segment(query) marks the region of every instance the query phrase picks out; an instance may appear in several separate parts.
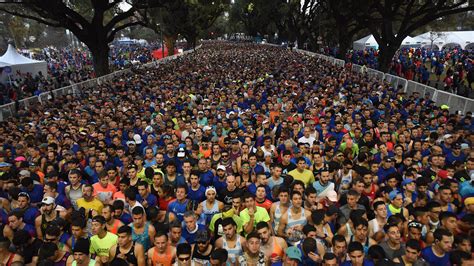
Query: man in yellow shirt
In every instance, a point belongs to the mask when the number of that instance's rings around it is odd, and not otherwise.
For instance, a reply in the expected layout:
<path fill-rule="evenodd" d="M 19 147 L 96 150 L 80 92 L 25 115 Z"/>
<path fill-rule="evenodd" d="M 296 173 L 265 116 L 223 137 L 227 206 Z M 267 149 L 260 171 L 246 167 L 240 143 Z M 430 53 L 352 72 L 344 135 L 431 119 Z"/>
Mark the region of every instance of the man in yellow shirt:
<path fill-rule="evenodd" d="M 103 207 L 103 203 L 99 200 L 93 196 L 94 189 L 93 189 L 92 185 L 88 184 L 87 184 L 83 186 L 83 197 L 77 200 L 77 204 L 78 208 L 84 207 L 87 216 L 88 216 L 91 211 L 93 214 L 92 216 L 96 215 L 101 213 Z"/>
<path fill-rule="evenodd" d="M 259 222 L 267 222 L 271 228 L 270 222 L 270 218 L 268 213 L 265 208 L 256 206 L 255 197 L 251 194 L 247 192 L 243 197 L 244 203 L 246 208 L 240 212 L 240 216 L 243 226 L 244 233 L 247 234 L 253 231 Z"/>
<path fill-rule="evenodd" d="M 106 231 L 106 221 L 104 217 L 99 215 L 93 217 L 92 219 L 91 228 L 93 236 L 91 238 L 90 253 L 97 255 L 96 260 L 101 262 L 105 264 L 109 259 L 109 251 L 111 247 L 117 244 L 118 240 L 118 236 L 112 233 Z"/>
<path fill-rule="evenodd" d="M 299 180 L 306 184 L 304 185 L 306 186 L 311 185 L 315 180 L 313 173 L 310 170 L 306 169 L 306 162 L 304 158 L 300 156 L 297 160 L 297 168 L 289 172 L 288 175 L 292 176 L 294 180 Z"/>

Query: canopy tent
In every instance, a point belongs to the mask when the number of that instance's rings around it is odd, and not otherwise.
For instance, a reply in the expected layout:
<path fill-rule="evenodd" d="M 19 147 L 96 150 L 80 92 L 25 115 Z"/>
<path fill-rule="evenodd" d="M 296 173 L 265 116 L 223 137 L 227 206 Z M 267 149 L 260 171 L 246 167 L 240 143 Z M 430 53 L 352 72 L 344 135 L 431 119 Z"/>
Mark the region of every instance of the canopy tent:
<path fill-rule="evenodd" d="M 363 50 L 369 48 L 379 49 L 378 48 L 378 44 L 373 35 L 368 35 L 354 42 L 353 43 L 353 49 L 356 50 Z"/>
<path fill-rule="evenodd" d="M 12 80 L 18 77 L 18 72 L 23 74 L 30 73 L 34 76 L 40 72 L 45 76 L 48 74 L 47 69 L 47 63 L 44 61 L 40 61 L 31 59 L 20 54 L 16 51 L 15 47 L 9 44 L 8 48 L 4 55 L 0 57 L 0 62 L 4 63 L 3 67 L 8 66 L 11 68 L 11 72 L 7 73 L 4 71 L 1 72 L 0 82 L 5 83 L 8 79 L 8 75 L 9 73 Z"/>
<path fill-rule="evenodd" d="M 474 31 L 453 31 L 449 32 L 427 32 L 419 35 L 413 38 L 423 47 L 430 48 L 433 44 L 433 49 L 441 49 L 445 47 L 454 46 L 458 46 L 464 49 L 471 47 L 474 42 Z"/>
<path fill-rule="evenodd" d="M 402 42 L 401 46 L 404 47 L 419 47 L 420 45 L 415 38 L 413 38 L 409 36 L 407 36 Z"/>

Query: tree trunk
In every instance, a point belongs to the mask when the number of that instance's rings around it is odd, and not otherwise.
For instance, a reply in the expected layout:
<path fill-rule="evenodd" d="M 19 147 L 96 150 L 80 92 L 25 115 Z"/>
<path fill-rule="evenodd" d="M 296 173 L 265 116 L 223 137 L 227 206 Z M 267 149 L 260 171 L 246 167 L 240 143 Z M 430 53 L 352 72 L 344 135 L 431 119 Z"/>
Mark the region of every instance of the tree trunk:
<path fill-rule="evenodd" d="M 98 42 L 94 45 L 86 44 L 90 50 L 93 58 L 93 63 L 96 76 L 97 77 L 105 75 L 110 73 L 109 62 L 108 58 L 109 52 L 109 48 L 108 43 L 104 41 L 103 43 Z"/>
<path fill-rule="evenodd" d="M 379 52 L 378 69 L 383 72 L 386 73 L 389 71 L 390 65 L 394 56 L 400 45 L 400 43 L 392 43 L 389 42 L 385 43 L 379 44 Z"/>
<path fill-rule="evenodd" d="M 168 50 L 168 56 L 174 55 L 175 46 L 176 36 L 164 36 L 165 42 L 165 44 Z"/>
<path fill-rule="evenodd" d="M 350 48 L 352 43 L 352 41 L 354 34 L 349 34 L 348 32 L 344 32 L 340 30 L 339 35 L 338 33 L 339 38 L 338 39 L 339 49 L 337 54 L 337 58 L 344 60 L 347 52 Z"/>

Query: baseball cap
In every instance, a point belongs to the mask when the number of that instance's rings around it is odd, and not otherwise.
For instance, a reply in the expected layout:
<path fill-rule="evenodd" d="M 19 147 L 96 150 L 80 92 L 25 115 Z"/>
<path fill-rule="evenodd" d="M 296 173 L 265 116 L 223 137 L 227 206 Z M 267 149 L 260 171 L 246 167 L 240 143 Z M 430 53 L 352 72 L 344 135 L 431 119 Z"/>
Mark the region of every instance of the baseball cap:
<path fill-rule="evenodd" d="M 338 198 L 337 192 L 333 190 L 331 190 L 326 193 L 326 197 L 331 201 L 333 202 L 337 202 Z"/>
<path fill-rule="evenodd" d="M 292 247 L 288 247 L 285 252 L 287 256 L 291 259 L 295 259 L 299 261 L 300 262 L 302 262 L 302 253 L 300 249 L 294 246 L 290 246 Z"/>
<path fill-rule="evenodd" d="M 414 182 L 414 180 L 410 178 L 406 178 L 408 179 L 404 179 L 402 183 L 402 186 L 404 186 L 413 182 Z"/>
<path fill-rule="evenodd" d="M 21 170 L 19 173 L 20 176 L 29 177 L 31 177 L 31 172 L 27 170 Z"/>
<path fill-rule="evenodd" d="M 127 146 L 136 145 L 135 141 L 128 141 L 126 142 Z"/>
<path fill-rule="evenodd" d="M 394 190 L 390 192 L 389 195 L 390 200 L 393 201 L 396 197 L 400 195 L 401 197 L 402 195 L 398 190 Z"/>
<path fill-rule="evenodd" d="M 139 134 L 135 134 L 133 137 L 135 143 L 139 145 L 142 144 L 143 141 L 142 140 L 141 136 Z"/>
<path fill-rule="evenodd" d="M 474 197 L 469 197 L 464 200 L 464 203 L 467 207 L 467 205 L 474 204 Z"/>
<path fill-rule="evenodd" d="M 183 148 L 179 148 L 177 153 L 177 157 L 181 158 L 185 157 L 185 149 Z"/>
<path fill-rule="evenodd" d="M 74 247 L 73 252 L 77 252 L 82 253 L 87 255 L 89 254 L 90 244 L 90 240 L 85 238 L 81 238 L 77 239 L 75 244 Z"/>
<path fill-rule="evenodd" d="M 107 223 L 106 222 L 105 218 L 103 216 L 99 215 L 96 216 L 92 218 L 92 222 L 97 222 L 103 224 Z"/>
<path fill-rule="evenodd" d="M 203 127 L 203 131 L 207 131 L 212 129 L 212 127 L 206 125 L 206 126 Z"/>
<path fill-rule="evenodd" d="M 46 205 L 50 205 L 54 203 L 55 202 L 54 198 L 47 196 L 48 197 L 44 197 L 41 203 Z"/>
<path fill-rule="evenodd" d="M 450 134 L 445 134 L 443 137 L 443 139 L 447 139 L 453 136 Z"/>
<path fill-rule="evenodd" d="M 136 169 L 139 168 L 134 164 L 129 164 L 128 167 L 128 169 L 133 169 L 131 168 Z"/>
<path fill-rule="evenodd" d="M 15 162 L 19 162 L 26 161 L 26 158 L 23 156 L 19 156 L 14 159 Z"/>
<path fill-rule="evenodd" d="M 416 221 L 412 221 L 408 223 L 408 228 L 417 228 L 421 229 L 423 226 L 420 222 Z"/>
<path fill-rule="evenodd" d="M 448 171 L 446 170 L 439 170 L 437 176 L 443 179 L 449 178 L 448 177 Z"/>
<path fill-rule="evenodd" d="M 10 163 L 2 162 L 0 163 L 0 167 L 9 167 L 12 165 Z"/>

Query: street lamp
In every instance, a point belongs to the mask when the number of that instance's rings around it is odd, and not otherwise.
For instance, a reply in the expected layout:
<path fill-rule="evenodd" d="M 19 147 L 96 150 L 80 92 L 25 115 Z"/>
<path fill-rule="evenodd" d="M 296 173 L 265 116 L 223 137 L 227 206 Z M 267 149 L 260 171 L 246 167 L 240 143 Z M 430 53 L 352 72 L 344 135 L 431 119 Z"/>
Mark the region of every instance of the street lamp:
<path fill-rule="evenodd" d="M 157 24 L 157 25 L 160 29 L 161 46 L 162 50 L 162 58 L 164 58 L 165 57 L 164 48 L 163 30 L 160 23 Z"/>

